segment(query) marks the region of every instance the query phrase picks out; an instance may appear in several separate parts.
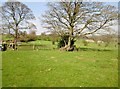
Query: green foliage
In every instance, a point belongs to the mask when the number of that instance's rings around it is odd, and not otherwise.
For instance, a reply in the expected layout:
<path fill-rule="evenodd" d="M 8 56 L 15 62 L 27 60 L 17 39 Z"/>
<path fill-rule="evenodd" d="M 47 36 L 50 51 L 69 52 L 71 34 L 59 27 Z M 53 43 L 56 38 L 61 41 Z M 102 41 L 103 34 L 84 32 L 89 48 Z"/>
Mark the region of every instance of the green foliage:
<path fill-rule="evenodd" d="M 69 36 L 67 35 L 63 35 L 65 36 L 62 36 L 58 42 L 58 48 L 64 47 L 64 46 L 68 44 L 68 42 Z"/>

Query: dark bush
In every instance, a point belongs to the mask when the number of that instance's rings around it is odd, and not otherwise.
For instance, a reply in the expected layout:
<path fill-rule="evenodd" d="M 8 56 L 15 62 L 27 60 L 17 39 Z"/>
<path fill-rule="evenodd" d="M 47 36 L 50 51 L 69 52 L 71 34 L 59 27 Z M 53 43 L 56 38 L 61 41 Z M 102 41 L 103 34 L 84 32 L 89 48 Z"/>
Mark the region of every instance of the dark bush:
<path fill-rule="evenodd" d="M 67 46 L 69 37 L 68 35 L 63 35 L 65 36 L 61 36 L 60 40 L 58 40 L 58 48 L 64 47 L 66 43 Z"/>

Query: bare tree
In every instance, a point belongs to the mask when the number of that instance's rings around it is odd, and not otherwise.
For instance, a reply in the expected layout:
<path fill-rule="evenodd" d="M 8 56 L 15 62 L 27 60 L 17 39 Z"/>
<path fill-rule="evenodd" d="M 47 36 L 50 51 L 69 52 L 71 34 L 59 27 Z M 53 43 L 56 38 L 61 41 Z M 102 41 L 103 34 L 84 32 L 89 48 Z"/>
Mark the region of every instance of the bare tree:
<path fill-rule="evenodd" d="M 65 33 L 69 34 L 69 39 L 68 43 L 65 47 L 68 49 L 66 50 L 72 50 L 70 49 L 74 47 L 73 46 L 72 41 L 76 39 L 77 36 L 86 36 L 94 33 L 98 31 L 99 30 L 103 31 L 104 30 L 108 31 L 109 26 L 114 25 L 112 24 L 117 18 L 117 11 L 115 7 L 110 5 L 105 5 L 104 3 L 100 2 L 58 2 L 56 3 L 48 3 L 49 10 L 43 15 L 44 20 L 43 18 L 44 26 L 42 27 L 44 27 L 51 30 L 52 31 L 54 31 L 60 35 L 67 34 Z"/>
<path fill-rule="evenodd" d="M 16 42 L 18 38 L 18 34 L 21 29 L 28 29 L 30 28 L 29 24 L 29 20 L 35 19 L 34 15 L 33 15 L 31 10 L 24 4 L 20 2 L 13 0 L 15 1 L 10 0 L 9 1 L 4 3 L 2 7 L 1 6 L 2 10 L 1 9 L 0 14 L 2 18 L 2 29 L 4 30 L 9 30 L 7 29 L 12 30 L 13 30 L 15 34 L 15 37 L 14 35 Z"/>

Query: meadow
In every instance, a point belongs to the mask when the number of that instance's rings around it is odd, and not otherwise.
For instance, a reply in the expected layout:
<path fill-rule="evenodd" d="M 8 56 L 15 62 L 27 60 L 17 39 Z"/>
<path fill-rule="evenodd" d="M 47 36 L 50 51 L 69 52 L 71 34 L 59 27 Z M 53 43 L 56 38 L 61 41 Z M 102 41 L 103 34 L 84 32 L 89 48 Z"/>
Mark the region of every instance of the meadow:
<path fill-rule="evenodd" d="M 2 86 L 5 87 L 118 87 L 118 52 L 117 47 L 113 46 L 116 45 L 113 43 L 107 47 L 104 47 L 104 43 L 100 46 L 96 45 L 98 44 L 92 43 L 88 44 L 88 46 L 85 46 L 79 41 L 76 42 L 77 47 L 80 47 L 78 53 L 77 51 L 71 52 L 59 51 L 56 46 L 57 45 L 52 45 L 52 42 L 48 41 L 32 41 L 34 42 L 25 43 L 21 43 L 25 45 L 23 46 L 19 46 L 18 50 L 16 51 L 10 50 L 3 52 L 2 53 Z M 41 46 L 34 50 L 33 50 L 31 46 L 24 46 L 29 44 L 34 45 L 41 45 Z"/>

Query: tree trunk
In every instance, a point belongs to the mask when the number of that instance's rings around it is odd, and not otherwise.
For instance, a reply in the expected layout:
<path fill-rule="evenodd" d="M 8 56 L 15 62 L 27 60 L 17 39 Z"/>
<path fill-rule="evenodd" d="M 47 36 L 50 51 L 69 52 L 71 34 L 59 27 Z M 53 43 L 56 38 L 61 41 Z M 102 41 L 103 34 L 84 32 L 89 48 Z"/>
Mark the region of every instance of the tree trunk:
<path fill-rule="evenodd" d="M 17 45 L 18 37 L 18 29 L 16 27 L 15 33 L 15 37 L 14 41 L 15 45 L 15 49 L 17 49 Z"/>
<path fill-rule="evenodd" d="M 10 28 L 8 34 L 10 35 Z"/>
<path fill-rule="evenodd" d="M 74 49 L 74 42 L 73 44 L 74 39 L 71 37 L 69 37 L 67 48 L 67 51 L 73 51 Z"/>
<path fill-rule="evenodd" d="M 71 45 L 71 37 L 69 35 L 68 44 L 69 48 Z"/>
<path fill-rule="evenodd" d="M 73 51 L 74 49 L 74 40 L 73 33 L 73 29 L 74 25 L 73 27 L 71 23 L 71 28 L 69 33 L 70 33 L 68 41 L 68 46 L 67 51 Z"/>

